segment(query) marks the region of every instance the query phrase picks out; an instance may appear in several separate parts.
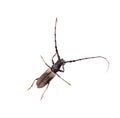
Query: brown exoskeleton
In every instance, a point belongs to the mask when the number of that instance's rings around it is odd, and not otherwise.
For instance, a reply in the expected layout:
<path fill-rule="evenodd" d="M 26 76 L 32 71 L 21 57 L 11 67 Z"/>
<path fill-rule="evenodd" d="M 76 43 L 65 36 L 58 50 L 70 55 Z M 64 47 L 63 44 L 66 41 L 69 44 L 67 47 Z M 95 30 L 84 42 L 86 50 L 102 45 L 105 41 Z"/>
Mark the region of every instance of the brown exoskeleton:
<path fill-rule="evenodd" d="M 37 88 L 41 88 L 47 85 L 47 86 L 41 97 L 41 99 L 43 98 L 44 94 L 46 91 L 50 83 L 50 82 L 55 76 L 56 75 L 64 81 L 69 85 L 71 85 L 71 84 L 62 78 L 56 73 L 59 72 L 64 72 L 64 65 L 67 63 L 69 63 L 83 60 L 97 58 L 101 58 L 105 59 L 108 63 L 108 67 L 109 66 L 109 62 L 105 57 L 101 56 L 87 57 L 74 60 L 65 61 L 64 59 L 60 58 L 60 56 L 58 52 L 56 38 L 56 29 L 57 19 L 56 17 L 54 32 L 55 48 L 56 53 L 53 55 L 52 60 L 52 64 L 54 64 L 50 67 L 44 60 L 42 56 L 41 57 L 43 61 L 48 67 L 48 69 L 39 77 L 35 79 L 30 87 L 29 89 L 28 87 L 28 90 L 32 87 L 35 81 L 38 81 L 36 82 Z M 53 58 L 56 56 L 56 54 L 58 59 L 57 62 L 54 62 Z M 62 66 L 62 71 L 61 69 Z"/>

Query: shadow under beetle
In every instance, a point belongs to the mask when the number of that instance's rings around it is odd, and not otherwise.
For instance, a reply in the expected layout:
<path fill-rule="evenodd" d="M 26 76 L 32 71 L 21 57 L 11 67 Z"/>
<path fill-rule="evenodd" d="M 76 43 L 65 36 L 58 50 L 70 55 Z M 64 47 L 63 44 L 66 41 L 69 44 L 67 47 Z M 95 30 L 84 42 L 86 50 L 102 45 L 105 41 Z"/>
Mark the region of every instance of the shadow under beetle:
<path fill-rule="evenodd" d="M 64 72 L 64 66 L 66 63 L 70 63 L 83 60 L 97 58 L 101 58 L 105 59 L 108 63 L 108 69 L 109 67 L 109 62 L 106 57 L 101 56 L 87 57 L 74 60 L 65 61 L 64 59 L 60 58 L 60 57 L 57 47 L 56 34 L 56 30 L 57 18 L 56 18 L 54 30 L 54 34 L 55 48 L 55 53 L 52 58 L 52 64 L 54 64 L 50 67 L 44 60 L 42 56 L 41 57 L 46 66 L 48 66 L 48 69 L 39 77 L 35 79 L 30 87 L 29 89 L 28 87 L 28 90 L 33 86 L 35 81 L 38 81 L 36 82 L 37 88 L 41 88 L 45 86 L 46 84 L 47 86 L 42 95 L 41 98 L 42 99 L 46 91 L 47 90 L 51 80 L 56 76 L 54 75 L 56 75 L 64 81 L 69 85 L 71 85 L 71 84 L 62 78 L 56 73 L 59 72 Z M 56 54 L 58 59 L 57 62 L 54 62 L 53 58 L 56 56 Z M 62 66 L 62 71 L 61 69 Z"/>

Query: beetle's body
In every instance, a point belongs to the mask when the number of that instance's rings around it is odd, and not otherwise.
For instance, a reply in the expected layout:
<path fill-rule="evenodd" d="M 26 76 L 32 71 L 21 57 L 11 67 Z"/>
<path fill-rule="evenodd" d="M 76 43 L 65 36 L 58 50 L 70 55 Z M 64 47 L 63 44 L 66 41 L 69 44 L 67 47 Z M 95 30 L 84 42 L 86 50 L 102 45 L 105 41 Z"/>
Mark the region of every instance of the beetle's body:
<path fill-rule="evenodd" d="M 48 68 L 40 77 L 35 80 L 37 80 L 36 84 L 38 88 L 42 88 L 43 87 L 47 84 L 55 77 L 55 73 L 50 70 L 52 69 Z"/>
<path fill-rule="evenodd" d="M 48 67 L 48 68 L 41 76 L 34 80 L 32 84 L 28 90 L 32 87 L 35 81 L 38 81 L 36 82 L 37 88 L 41 88 L 47 85 L 47 86 L 44 92 L 41 97 L 41 100 L 48 87 L 50 82 L 55 76 L 56 75 L 68 84 L 71 85 L 70 83 L 69 83 L 58 75 L 57 72 L 64 72 L 64 66 L 66 63 L 70 63 L 83 60 L 97 58 L 101 58 L 105 59 L 108 63 L 108 68 L 109 66 L 109 62 L 106 58 L 101 56 L 87 57 L 74 60 L 64 61 L 66 60 L 61 59 L 59 54 L 58 51 L 57 46 L 56 35 L 56 31 L 57 17 L 56 19 L 55 26 L 55 30 L 54 34 L 55 38 L 55 49 L 56 53 L 55 54 L 52 58 L 52 63 L 53 65 L 51 67 L 46 63 L 42 57 L 41 57 L 44 62 Z M 55 56 L 56 54 L 58 59 L 56 63 L 55 64 L 53 59 Z M 63 70 L 60 70 L 62 66 Z"/>
<path fill-rule="evenodd" d="M 42 88 L 43 87 L 51 81 L 55 76 L 58 71 L 63 71 L 65 70 L 60 70 L 61 66 L 64 65 L 64 61 L 65 60 L 62 59 L 58 60 L 55 64 L 53 61 L 54 65 L 53 63 L 52 67 L 48 68 L 40 77 L 36 79 L 38 81 L 36 82 L 37 88 Z"/>

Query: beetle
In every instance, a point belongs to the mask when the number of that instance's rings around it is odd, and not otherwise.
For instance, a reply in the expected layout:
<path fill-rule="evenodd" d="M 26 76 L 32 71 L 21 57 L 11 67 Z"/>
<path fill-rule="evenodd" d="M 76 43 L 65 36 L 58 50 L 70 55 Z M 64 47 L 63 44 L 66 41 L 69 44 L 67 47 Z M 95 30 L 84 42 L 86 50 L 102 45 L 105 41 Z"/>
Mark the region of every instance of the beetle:
<path fill-rule="evenodd" d="M 109 67 L 109 61 L 107 60 L 108 59 L 102 56 L 98 56 L 88 57 L 72 60 L 66 61 L 62 58 L 60 57 L 57 46 L 56 35 L 56 31 L 57 19 L 57 17 L 55 21 L 54 34 L 55 50 L 55 54 L 53 56 L 51 60 L 52 60 L 52 66 L 50 67 L 44 60 L 42 56 L 41 57 L 41 58 L 45 64 L 47 67 L 48 65 L 48 69 L 39 77 L 34 80 L 32 84 L 28 89 L 28 90 L 32 88 L 31 87 L 35 84 L 34 83 L 36 80 L 36 84 L 37 88 L 44 88 L 42 87 L 46 86 L 46 88 L 43 93 L 41 97 L 41 99 L 42 99 L 46 91 L 47 90 L 51 80 L 56 76 L 54 75 L 56 75 L 64 81 L 69 85 L 71 85 L 71 84 L 62 78 L 60 77 L 61 76 L 56 73 L 59 72 L 64 72 L 64 66 L 66 63 L 70 63 L 79 61 L 88 59 L 101 58 L 105 59 L 108 63 L 108 69 Z M 55 62 L 54 62 L 53 58 L 57 55 L 58 60 Z"/>

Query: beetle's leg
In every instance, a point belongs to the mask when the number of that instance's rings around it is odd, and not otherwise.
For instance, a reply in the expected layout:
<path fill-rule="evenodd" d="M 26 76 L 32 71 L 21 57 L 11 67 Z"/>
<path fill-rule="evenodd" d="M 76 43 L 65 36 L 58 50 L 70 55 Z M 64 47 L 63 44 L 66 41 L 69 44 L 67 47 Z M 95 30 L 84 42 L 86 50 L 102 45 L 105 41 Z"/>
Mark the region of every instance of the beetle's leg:
<path fill-rule="evenodd" d="M 37 79 L 35 79 L 31 85 L 27 90 L 30 90 L 34 84 Z"/>
<path fill-rule="evenodd" d="M 49 86 L 49 83 L 48 83 L 46 88 L 43 93 L 41 97 L 41 101 L 45 93 Z"/>
<path fill-rule="evenodd" d="M 49 69 L 50 67 L 44 60 L 42 56 L 41 57 L 41 58 L 47 67 L 48 65 Z"/>
<path fill-rule="evenodd" d="M 54 36 L 55 44 L 55 48 L 58 59 L 59 61 L 60 59 L 60 58 L 57 47 L 56 34 L 56 30 L 57 18 L 56 18 L 54 31 Z"/>
<path fill-rule="evenodd" d="M 54 64 L 54 62 L 53 58 L 55 57 L 56 53 L 55 53 L 52 58 L 52 64 Z"/>
<path fill-rule="evenodd" d="M 69 85 L 71 85 L 71 84 L 62 78 L 60 77 L 61 76 L 56 73 L 56 75 Z"/>
<path fill-rule="evenodd" d="M 64 72 L 64 65 L 62 65 L 63 70 L 59 70 L 60 72 Z"/>
<path fill-rule="evenodd" d="M 64 70 L 59 70 L 59 72 L 64 72 Z"/>

